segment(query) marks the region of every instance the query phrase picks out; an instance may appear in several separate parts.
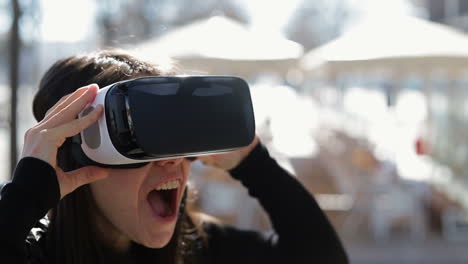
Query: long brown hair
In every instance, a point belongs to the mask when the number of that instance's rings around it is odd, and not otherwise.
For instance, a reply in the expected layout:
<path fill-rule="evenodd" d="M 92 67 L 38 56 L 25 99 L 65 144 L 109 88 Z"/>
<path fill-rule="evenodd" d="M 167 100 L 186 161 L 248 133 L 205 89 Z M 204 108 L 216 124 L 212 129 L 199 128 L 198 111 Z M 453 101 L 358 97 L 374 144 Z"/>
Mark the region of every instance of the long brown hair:
<path fill-rule="evenodd" d="M 35 118 L 39 121 L 43 119 L 47 111 L 62 97 L 73 92 L 80 87 L 93 83 L 103 87 L 118 81 L 145 76 L 176 75 L 175 68 L 145 62 L 123 51 L 117 50 L 107 50 L 85 55 L 69 57 L 58 61 L 46 72 L 41 81 L 33 102 L 33 110 Z M 98 210 L 88 185 L 84 185 L 63 198 L 56 207 L 50 211 L 50 223 L 47 238 L 47 252 L 49 260 L 56 263 L 71 264 L 110 263 L 109 257 L 115 255 L 96 237 L 94 217 Z M 157 263 L 186 263 L 183 259 L 190 259 L 189 263 L 194 263 L 201 246 L 199 233 L 200 229 L 196 228 L 188 214 L 185 205 L 186 199 L 185 195 L 175 232 L 169 244 L 165 248 L 152 250 L 133 244 L 131 252 L 136 253 L 136 258 L 154 259 Z M 71 156 L 70 143 L 68 139 L 58 150 L 57 163 L 64 171 L 68 171 L 80 168 Z M 120 262 L 125 263 L 125 256 L 111 260 L 112 263 Z"/>

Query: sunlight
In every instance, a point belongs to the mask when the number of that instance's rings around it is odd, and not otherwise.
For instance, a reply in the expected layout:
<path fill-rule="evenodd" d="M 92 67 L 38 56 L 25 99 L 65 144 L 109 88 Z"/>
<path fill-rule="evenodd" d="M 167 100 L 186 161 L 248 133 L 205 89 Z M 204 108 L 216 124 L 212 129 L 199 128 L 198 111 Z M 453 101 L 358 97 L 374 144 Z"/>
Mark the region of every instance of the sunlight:
<path fill-rule="evenodd" d="M 95 1 L 90 0 L 74 1 L 49 0 L 45 1 L 41 1 L 41 7 L 43 11 L 41 27 L 41 34 L 43 41 L 50 42 L 74 42 L 81 41 L 90 36 L 94 26 L 94 19 L 96 15 L 96 6 Z M 73 12 L 69 12 L 66 10 L 73 10 Z"/>
<path fill-rule="evenodd" d="M 257 125 L 262 125 L 262 123 L 268 122 L 267 128 L 272 137 L 272 143 L 275 149 L 284 155 L 290 158 L 295 157 L 311 157 L 317 154 L 318 150 L 318 146 L 312 136 L 312 132 L 317 126 L 317 110 L 315 104 L 311 99 L 299 94 L 291 87 L 278 85 L 257 85 L 252 87 L 252 94 L 255 111 Z"/>
<path fill-rule="evenodd" d="M 427 116 L 427 110 L 428 108 L 425 96 L 421 91 L 405 91 L 400 94 L 398 98 L 395 106 L 395 110 L 396 114 L 400 121 L 410 124 L 418 124 L 426 120 Z"/>
<path fill-rule="evenodd" d="M 384 94 L 380 91 L 376 90 L 363 88 L 359 87 L 352 87 L 345 93 L 344 98 L 344 107 L 348 113 L 352 114 L 359 118 L 363 119 L 364 121 L 375 122 L 379 121 L 381 117 L 385 115 L 387 110 L 386 101 Z"/>

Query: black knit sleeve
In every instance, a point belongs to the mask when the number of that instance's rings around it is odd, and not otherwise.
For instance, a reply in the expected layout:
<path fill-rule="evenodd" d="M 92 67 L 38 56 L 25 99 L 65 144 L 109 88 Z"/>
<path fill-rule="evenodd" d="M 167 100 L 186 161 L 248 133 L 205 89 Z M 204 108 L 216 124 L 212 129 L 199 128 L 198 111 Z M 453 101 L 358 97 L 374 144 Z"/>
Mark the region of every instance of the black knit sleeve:
<path fill-rule="evenodd" d="M 0 199 L 0 259 L 2 263 L 27 263 L 26 237 L 35 224 L 46 214 L 48 210 L 56 205 L 60 198 L 60 190 L 55 171 L 48 163 L 33 157 L 26 157 L 19 162 L 15 170 L 13 180 L 2 188 Z"/>
<path fill-rule="evenodd" d="M 275 160 L 271 158 L 266 148 L 259 143 L 245 160 L 230 172 L 233 177 L 241 181 L 252 197 L 257 198 L 269 216 L 275 231 L 275 236 L 266 238 L 256 232 L 239 230 L 234 228 L 216 225 L 205 225 L 210 240 L 212 260 L 227 263 L 232 263 L 228 260 L 236 259 L 245 263 L 348 263 L 347 255 L 336 233 L 325 215 L 311 194 L 293 177 L 289 173 L 279 166 Z"/>

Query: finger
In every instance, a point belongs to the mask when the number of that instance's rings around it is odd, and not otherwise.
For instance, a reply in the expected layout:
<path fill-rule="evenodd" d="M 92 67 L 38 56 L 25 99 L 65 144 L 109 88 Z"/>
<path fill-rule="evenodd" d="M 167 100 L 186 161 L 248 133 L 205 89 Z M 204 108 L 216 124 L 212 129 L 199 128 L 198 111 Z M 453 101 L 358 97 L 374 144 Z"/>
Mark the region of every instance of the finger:
<path fill-rule="evenodd" d="M 93 166 L 87 166 L 68 172 L 64 172 L 59 169 L 60 173 L 60 181 L 61 197 L 62 197 L 72 192 L 83 185 L 91 183 L 105 178 L 109 176 L 109 171 L 104 168 Z"/>
<path fill-rule="evenodd" d="M 72 102 L 85 93 L 90 87 L 94 85 L 95 84 L 90 84 L 92 85 L 85 86 L 78 89 L 74 92 L 70 94 L 64 96 L 52 107 L 47 111 L 44 120 L 46 120 L 53 116 L 59 111 Z"/>
<path fill-rule="evenodd" d="M 93 166 L 87 166 L 68 172 L 65 173 L 65 176 L 70 178 L 75 184 L 76 188 L 77 188 L 83 185 L 88 184 L 95 181 L 106 178 L 109 175 L 108 170 L 99 167 Z"/>
<path fill-rule="evenodd" d="M 68 122 L 76 118 L 76 117 L 86 106 L 88 104 L 93 101 L 96 95 L 98 90 L 97 86 L 91 86 L 87 91 L 72 102 L 65 106 L 47 120 L 41 124 L 41 128 L 52 128 L 57 126 Z"/>
<path fill-rule="evenodd" d="M 103 105 L 98 105 L 95 109 L 85 116 L 80 118 L 64 124 L 50 130 L 52 134 L 59 138 L 64 138 L 71 137 L 79 133 L 85 129 L 98 120 L 101 116 L 103 111 Z"/>
<path fill-rule="evenodd" d="M 63 102 L 68 98 L 74 94 L 72 93 L 64 96 L 53 106 L 47 111 L 44 117 L 44 121 L 45 120 L 49 117 L 53 115 L 57 112 L 57 109 L 61 107 Z M 81 87 L 80 89 L 76 91 L 82 92 L 86 90 L 82 90 L 82 88 Z"/>
<path fill-rule="evenodd" d="M 198 159 L 205 165 L 209 166 L 213 166 L 215 164 L 214 159 L 211 155 L 207 156 L 199 156 Z"/>
<path fill-rule="evenodd" d="M 66 98 L 61 104 L 54 108 L 54 110 L 49 113 L 46 120 L 43 121 L 44 128 L 51 128 L 61 123 L 74 119 L 77 115 L 86 105 L 88 103 L 94 100 L 94 98 L 97 93 L 98 89 L 97 85 L 93 84 L 88 86 L 81 88 Z M 71 113 L 69 112 L 75 110 L 75 113 Z M 80 108 L 77 110 L 75 109 Z"/>

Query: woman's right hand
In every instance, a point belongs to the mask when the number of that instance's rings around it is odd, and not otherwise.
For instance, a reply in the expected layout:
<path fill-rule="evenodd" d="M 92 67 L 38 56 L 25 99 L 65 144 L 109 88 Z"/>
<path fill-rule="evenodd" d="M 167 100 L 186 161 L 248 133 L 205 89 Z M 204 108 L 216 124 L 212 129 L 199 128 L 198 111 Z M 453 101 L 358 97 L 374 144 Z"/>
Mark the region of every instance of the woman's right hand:
<path fill-rule="evenodd" d="M 107 170 L 98 167 L 92 166 L 83 167 L 73 171 L 65 172 L 57 166 L 57 149 L 64 143 L 66 139 L 79 133 L 99 119 L 103 111 L 102 105 L 97 106 L 92 112 L 82 118 L 76 119 L 78 115 L 89 103 L 93 102 L 99 87 L 95 84 L 80 88 L 73 93 L 63 97 L 51 108 L 47 112 L 44 118 L 36 125 L 27 131 L 24 138 L 24 145 L 21 157 L 34 157 L 42 160 L 50 164 L 55 169 L 60 188 L 61 198 L 72 192 L 77 188 L 81 186 L 103 178 L 107 177 Z"/>

